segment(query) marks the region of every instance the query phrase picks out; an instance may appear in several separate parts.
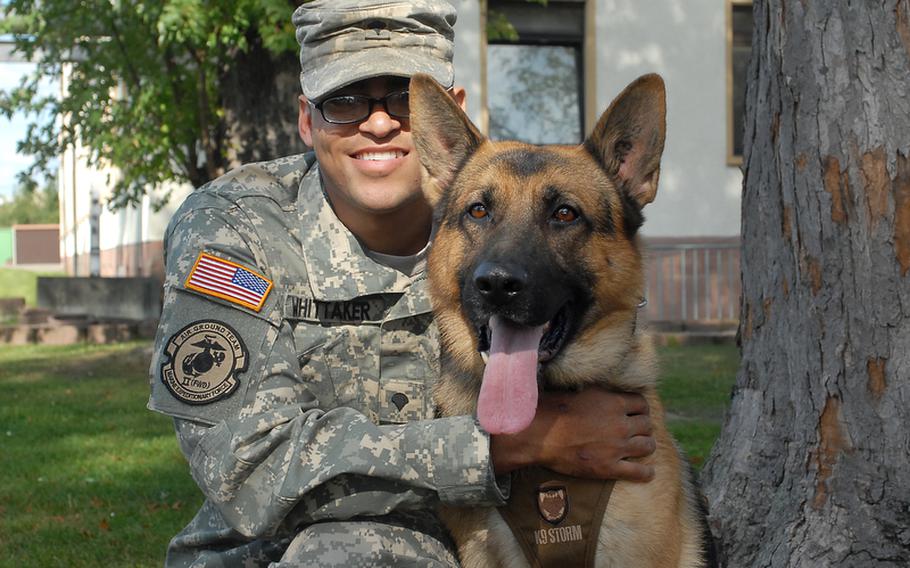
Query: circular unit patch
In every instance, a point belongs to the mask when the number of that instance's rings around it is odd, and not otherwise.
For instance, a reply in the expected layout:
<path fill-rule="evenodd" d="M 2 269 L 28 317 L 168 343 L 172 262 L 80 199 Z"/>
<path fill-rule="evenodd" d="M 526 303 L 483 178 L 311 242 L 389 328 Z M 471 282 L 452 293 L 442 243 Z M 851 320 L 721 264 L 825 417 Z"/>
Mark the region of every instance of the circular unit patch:
<path fill-rule="evenodd" d="M 196 405 L 209 404 L 233 394 L 239 384 L 236 374 L 246 369 L 248 358 L 247 348 L 233 328 L 226 324 L 213 320 L 206 320 L 190 324 L 171 337 L 164 350 L 169 359 L 162 366 L 162 380 L 170 392 L 179 400 L 187 404 Z"/>

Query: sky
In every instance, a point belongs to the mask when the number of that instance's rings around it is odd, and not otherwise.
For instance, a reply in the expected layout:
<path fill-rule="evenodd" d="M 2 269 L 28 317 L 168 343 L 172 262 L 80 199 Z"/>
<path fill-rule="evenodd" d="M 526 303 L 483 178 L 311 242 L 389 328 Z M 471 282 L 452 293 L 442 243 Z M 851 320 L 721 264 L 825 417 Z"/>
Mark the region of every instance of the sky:
<path fill-rule="evenodd" d="M 9 120 L 0 115 L 0 199 L 4 200 L 12 195 L 17 186 L 16 174 L 26 168 L 31 162 L 31 156 L 18 154 L 16 150 L 16 143 L 24 137 L 29 121 L 28 117 L 17 113 Z M 7 62 L 0 62 L 0 90 L 8 90 L 17 86 L 22 76 L 34 70 L 34 65 L 29 63 Z M 54 88 L 49 85 L 48 89 Z"/>

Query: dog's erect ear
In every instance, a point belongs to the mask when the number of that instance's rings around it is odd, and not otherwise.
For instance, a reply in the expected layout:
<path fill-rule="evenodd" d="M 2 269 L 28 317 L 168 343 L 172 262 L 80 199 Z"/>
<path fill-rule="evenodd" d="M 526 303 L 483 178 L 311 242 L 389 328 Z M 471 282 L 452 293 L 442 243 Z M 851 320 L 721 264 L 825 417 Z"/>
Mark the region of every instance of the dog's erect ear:
<path fill-rule="evenodd" d="M 658 184 L 660 160 L 664 145 L 666 128 L 666 107 L 664 82 L 658 74 L 648 74 L 637 79 L 618 95 L 600 118 L 584 145 L 601 163 L 609 175 L 618 181 L 620 186 L 642 207 L 654 200 Z"/>
<path fill-rule="evenodd" d="M 409 94 L 410 121 L 413 139 L 424 171 L 423 190 L 429 201 L 435 205 L 451 184 L 459 167 L 465 160 L 482 142 L 484 138 L 455 101 L 430 75 L 416 74 L 410 79 Z"/>

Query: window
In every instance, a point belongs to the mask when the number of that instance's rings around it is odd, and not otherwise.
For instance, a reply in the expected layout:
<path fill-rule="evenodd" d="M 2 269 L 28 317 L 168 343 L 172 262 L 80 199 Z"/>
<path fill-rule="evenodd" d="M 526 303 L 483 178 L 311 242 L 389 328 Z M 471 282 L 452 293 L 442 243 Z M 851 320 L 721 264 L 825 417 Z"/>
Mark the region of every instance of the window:
<path fill-rule="evenodd" d="M 582 141 L 584 126 L 583 48 L 585 4 L 583 0 L 550 0 L 546 6 L 526 0 L 508 1 L 489 0 L 488 18 L 509 22 L 518 37 L 490 39 L 487 48 L 487 101 L 489 121 L 489 136 L 493 139 L 515 139 L 536 144 L 551 143 L 576 144 Z"/>
<path fill-rule="evenodd" d="M 727 49 L 728 69 L 727 73 L 728 141 L 728 164 L 741 166 L 743 158 L 745 88 L 749 63 L 751 55 L 752 29 L 753 18 L 751 0 L 727 0 Z"/>

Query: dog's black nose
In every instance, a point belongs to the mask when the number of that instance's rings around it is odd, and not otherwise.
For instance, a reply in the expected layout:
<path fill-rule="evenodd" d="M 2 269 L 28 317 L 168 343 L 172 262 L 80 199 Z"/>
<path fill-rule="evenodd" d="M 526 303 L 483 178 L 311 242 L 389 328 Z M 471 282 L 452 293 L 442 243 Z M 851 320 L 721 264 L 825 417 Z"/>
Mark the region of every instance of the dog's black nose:
<path fill-rule="evenodd" d="M 474 283 L 483 298 L 494 305 L 503 305 L 513 300 L 526 289 L 528 281 L 528 273 L 520 267 L 491 262 L 483 262 L 476 269 L 474 273 Z"/>

